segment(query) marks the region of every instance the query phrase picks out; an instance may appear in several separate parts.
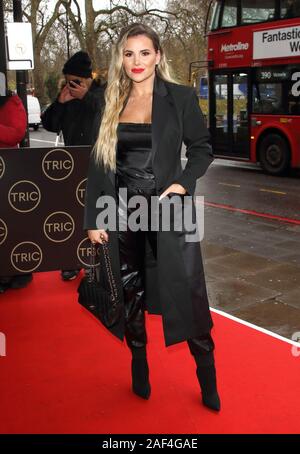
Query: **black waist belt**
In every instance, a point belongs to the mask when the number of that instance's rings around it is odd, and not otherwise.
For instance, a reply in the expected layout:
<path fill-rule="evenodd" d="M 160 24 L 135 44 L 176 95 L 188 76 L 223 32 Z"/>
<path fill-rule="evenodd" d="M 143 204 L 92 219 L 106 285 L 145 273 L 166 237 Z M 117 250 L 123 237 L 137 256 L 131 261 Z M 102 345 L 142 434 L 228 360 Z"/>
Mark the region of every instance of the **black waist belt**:
<path fill-rule="evenodd" d="M 156 187 L 155 182 L 155 178 L 153 174 L 148 173 L 144 175 L 134 175 L 126 173 L 125 172 L 121 173 L 120 172 L 116 174 L 116 186 L 119 187 L 125 187 L 135 189 L 147 189 L 147 190 L 151 189 L 155 190 Z"/>

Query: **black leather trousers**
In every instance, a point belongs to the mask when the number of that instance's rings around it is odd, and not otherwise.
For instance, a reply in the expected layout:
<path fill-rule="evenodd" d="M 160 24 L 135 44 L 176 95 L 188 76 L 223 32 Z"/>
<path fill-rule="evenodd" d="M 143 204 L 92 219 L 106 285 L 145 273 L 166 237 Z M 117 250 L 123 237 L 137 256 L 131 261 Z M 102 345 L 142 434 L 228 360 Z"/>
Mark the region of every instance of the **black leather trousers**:
<path fill-rule="evenodd" d="M 145 255 L 146 237 L 151 247 L 154 258 L 157 259 L 157 231 L 151 231 L 150 226 L 147 231 L 139 230 L 133 231 L 128 228 L 123 231 L 119 231 L 119 247 L 122 285 L 123 285 L 125 309 L 125 317 L 126 321 L 125 334 L 126 341 L 130 349 L 141 347 L 145 347 L 147 343 L 147 336 L 145 326 Z M 210 333 L 198 337 L 187 340 L 190 351 L 193 356 L 201 356 L 213 352 L 214 348 L 214 343 Z M 127 187 L 127 201 L 131 196 L 138 195 L 143 195 L 149 202 L 147 207 L 150 207 L 150 196 L 156 195 L 155 189 L 129 186 L 124 179 L 118 177 L 116 186 L 117 192 L 122 187 Z M 119 207 L 119 219 L 126 224 L 127 220 L 123 217 L 127 210 L 127 219 L 136 208 L 125 207 L 121 201 Z M 150 208 L 148 217 L 150 225 Z"/>

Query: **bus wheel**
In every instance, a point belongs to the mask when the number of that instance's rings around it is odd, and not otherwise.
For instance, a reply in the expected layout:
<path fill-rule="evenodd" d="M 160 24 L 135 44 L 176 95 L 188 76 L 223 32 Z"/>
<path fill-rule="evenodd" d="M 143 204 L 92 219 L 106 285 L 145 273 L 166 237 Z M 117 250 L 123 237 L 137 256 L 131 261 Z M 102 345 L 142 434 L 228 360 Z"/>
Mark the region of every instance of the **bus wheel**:
<path fill-rule="evenodd" d="M 285 173 L 289 169 L 290 165 L 290 153 L 289 146 L 287 142 L 281 135 L 274 133 L 270 133 L 263 138 L 259 146 L 259 155 L 260 163 L 264 171 L 270 174 L 275 175 L 280 175 Z"/>

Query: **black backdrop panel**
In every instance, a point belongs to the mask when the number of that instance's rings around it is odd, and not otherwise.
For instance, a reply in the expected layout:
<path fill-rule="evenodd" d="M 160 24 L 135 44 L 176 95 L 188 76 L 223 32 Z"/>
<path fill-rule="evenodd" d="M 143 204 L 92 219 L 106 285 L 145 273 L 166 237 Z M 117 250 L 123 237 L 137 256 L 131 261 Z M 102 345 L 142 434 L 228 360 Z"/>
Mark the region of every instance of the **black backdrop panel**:
<path fill-rule="evenodd" d="M 18 274 L 27 272 L 82 268 L 85 264 L 89 263 L 90 250 L 86 235 L 83 229 L 83 204 L 90 147 L 62 147 L 64 148 L 0 149 L 0 276 Z"/>

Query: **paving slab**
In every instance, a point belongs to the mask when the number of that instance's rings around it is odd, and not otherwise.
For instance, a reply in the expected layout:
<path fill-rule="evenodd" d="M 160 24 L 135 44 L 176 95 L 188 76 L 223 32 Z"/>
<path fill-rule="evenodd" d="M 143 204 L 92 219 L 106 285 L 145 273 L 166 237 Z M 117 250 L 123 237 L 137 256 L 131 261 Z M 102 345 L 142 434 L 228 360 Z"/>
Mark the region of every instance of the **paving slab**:
<path fill-rule="evenodd" d="M 263 270 L 269 267 L 274 265 L 274 261 L 270 259 L 263 258 L 253 254 L 245 253 L 247 252 L 235 251 L 233 249 L 233 253 L 231 254 L 220 257 L 216 257 L 208 260 L 214 263 L 218 263 L 226 267 L 230 267 L 232 271 L 232 276 L 235 276 L 235 270 L 242 269 L 246 271 L 255 273 L 260 270 Z"/>
<path fill-rule="evenodd" d="M 299 241 L 293 240 L 286 240 L 276 243 L 275 242 L 275 246 L 279 248 L 283 248 L 284 250 L 292 248 L 296 251 L 300 251 L 300 234 L 299 236 Z"/>
<path fill-rule="evenodd" d="M 210 304 L 213 307 L 221 309 L 221 310 L 234 311 L 239 308 L 247 307 L 274 298 L 281 295 L 280 292 L 274 290 L 261 287 L 246 282 L 239 278 L 233 278 L 222 281 L 220 280 L 212 282 L 207 282 L 208 293 Z"/>
<path fill-rule="evenodd" d="M 278 334 L 279 334 L 290 339 L 298 332 L 300 338 L 300 311 L 297 309 L 286 304 L 276 301 L 267 301 L 263 302 L 260 302 L 254 305 L 247 307 L 241 307 L 231 311 L 231 314 L 236 316 L 242 319 Z"/>
<path fill-rule="evenodd" d="M 228 267 L 225 267 L 218 263 L 213 263 L 210 261 L 205 261 L 204 263 L 205 273 L 205 277 L 207 282 L 213 282 L 218 280 L 222 280 L 222 281 L 230 279 L 232 279 L 233 276 L 232 269 Z M 237 269 L 234 274 L 234 277 L 239 278 L 247 276 L 249 273 L 248 271 L 241 269 Z"/>
<path fill-rule="evenodd" d="M 300 288 L 300 267 L 296 267 L 288 264 L 274 264 L 274 265 L 265 270 L 263 270 L 258 273 L 247 276 L 247 282 L 260 287 L 276 290 L 281 293 L 295 289 L 298 287 Z"/>
<path fill-rule="evenodd" d="M 202 243 L 201 241 L 201 247 L 203 255 L 207 259 L 209 259 L 217 257 L 226 255 L 231 254 L 233 253 L 232 248 L 228 248 L 228 247 L 217 244 L 214 244 L 207 241 L 203 241 Z"/>
<path fill-rule="evenodd" d="M 281 295 L 276 298 L 277 301 L 288 305 L 300 310 L 300 288 L 299 286 L 293 290 L 287 291 L 285 292 Z"/>
<path fill-rule="evenodd" d="M 283 262 L 288 263 L 292 263 L 292 264 L 300 266 L 300 254 L 298 253 L 288 253 L 290 254 L 285 254 L 278 256 L 277 255 L 277 259 Z"/>

